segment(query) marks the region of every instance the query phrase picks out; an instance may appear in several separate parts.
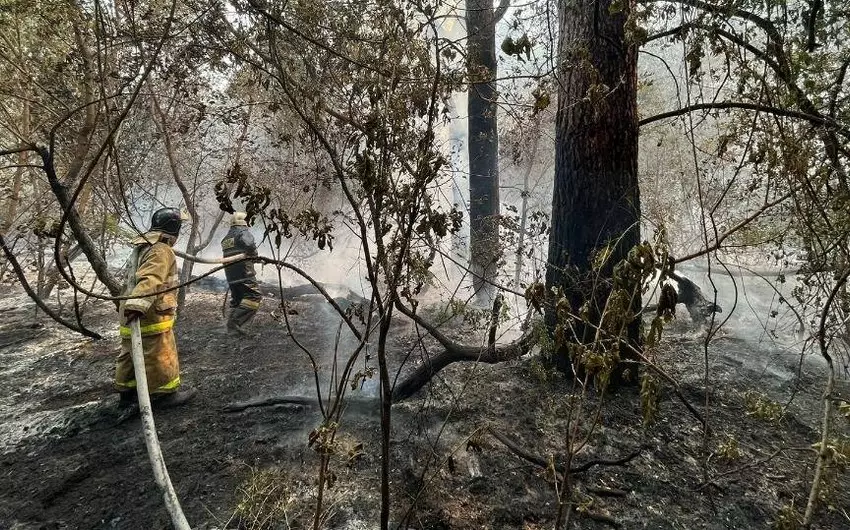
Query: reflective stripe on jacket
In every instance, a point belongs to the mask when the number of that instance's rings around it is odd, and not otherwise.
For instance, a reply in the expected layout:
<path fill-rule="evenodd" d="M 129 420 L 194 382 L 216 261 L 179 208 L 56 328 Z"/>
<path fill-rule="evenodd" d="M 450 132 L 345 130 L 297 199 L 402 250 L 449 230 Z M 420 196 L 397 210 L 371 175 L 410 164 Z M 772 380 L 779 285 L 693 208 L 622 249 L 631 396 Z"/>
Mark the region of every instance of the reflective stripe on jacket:
<path fill-rule="evenodd" d="M 172 319 L 162 321 L 140 327 L 142 337 L 158 334 L 168 330 L 172 329 L 176 319 L 172 317 Z M 120 336 L 123 338 L 131 338 L 131 328 L 123 325 L 119 327 Z"/>

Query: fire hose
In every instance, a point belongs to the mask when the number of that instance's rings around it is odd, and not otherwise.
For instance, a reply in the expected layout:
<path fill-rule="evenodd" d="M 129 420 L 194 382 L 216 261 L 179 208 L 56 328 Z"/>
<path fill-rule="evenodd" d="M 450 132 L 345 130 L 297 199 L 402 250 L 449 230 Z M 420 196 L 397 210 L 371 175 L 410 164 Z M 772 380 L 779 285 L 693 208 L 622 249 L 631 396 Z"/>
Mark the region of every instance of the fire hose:
<path fill-rule="evenodd" d="M 246 254 L 239 254 L 225 258 L 203 258 L 176 250 L 174 250 L 175 255 L 186 260 L 204 264 L 228 264 L 245 258 Z"/>
<path fill-rule="evenodd" d="M 174 251 L 176 255 L 184 259 L 205 264 L 226 264 L 243 259 L 247 256 L 243 253 L 237 254 L 237 255 L 225 258 L 203 258 L 176 250 Z M 224 301 L 222 305 L 222 315 L 225 315 L 226 307 L 229 291 L 225 291 Z"/>
<path fill-rule="evenodd" d="M 155 481 L 162 493 L 165 504 L 175 530 L 191 530 L 170 479 L 158 440 L 147 382 L 145 363 L 139 319 L 134 319 L 129 325 L 131 332 L 131 354 L 135 375 L 139 410 L 142 420 L 144 437 L 147 451 L 154 474 Z M 245 258 L 244 254 L 223 258 L 208 259 L 188 254 L 175 250 L 175 254 L 184 259 L 200 263 L 211 264 L 226 264 Z"/>
<path fill-rule="evenodd" d="M 148 388 L 139 319 L 135 319 L 129 324 L 131 331 L 131 351 L 136 380 L 139 410 L 142 419 L 145 442 L 148 454 L 154 473 L 155 480 L 162 493 L 169 515 L 176 530 L 192 530 L 183 512 L 169 476 L 161 450 L 156 431 Z"/>

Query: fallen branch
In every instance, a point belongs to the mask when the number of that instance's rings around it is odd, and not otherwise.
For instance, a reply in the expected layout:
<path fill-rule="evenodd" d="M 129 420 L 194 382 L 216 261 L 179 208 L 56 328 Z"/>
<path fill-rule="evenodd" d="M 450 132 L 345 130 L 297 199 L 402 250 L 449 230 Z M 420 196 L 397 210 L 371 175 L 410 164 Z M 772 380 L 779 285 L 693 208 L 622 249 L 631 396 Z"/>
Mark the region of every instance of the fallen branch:
<path fill-rule="evenodd" d="M 238 412 L 243 411 L 249 408 L 271 406 L 283 404 L 292 404 L 306 406 L 313 406 L 318 404 L 316 398 L 309 398 L 298 396 L 271 396 L 267 397 L 257 398 L 240 402 L 231 403 L 222 408 L 223 412 Z"/>
<path fill-rule="evenodd" d="M 550 463 L 547 459 L 529 452 L 521 447 L 515 442 L 505 435 L 491 428 L 487 430 L 507 448 L 517 456 L 534 464 L 547 469 L 550 467 Z M 641 454 L 643 448 L 638 448 L 622 458 L 613 460 L 598 459 L 589 461 L 579 466 L 569 468 L 569 474 L 575 474 L 585 472 L 596 466 L 623 466 Z M 555 463 L 554 468 L 557 472 L 563 474 L 566 470 L 565 466 Z"/>
<path fill-rule="evenodd" d="M 223 407 L 221 411 L 230 413 L 243 411 L 250 408 L 256 408 L 288 404 L 309 407 L 321 408 L 322 406 L 318 398 L 301 396 L 285 395 L 283 396 L 268 396 L 251 399 L 244 401 L 231 403 Z M 345 398 L 344 403 L 346 410 L 358 411 L 363 414 L 376 414 L 380 403 L 378 399 L 372 397 L 354 396 Z"/>
<path fill-rule="evenodd" d="M 620 528 L 623 526 L 618 521 L 607 515 L 587 510 L 580 510 L 577 506 L 573 506 L 574 512 L 589 519 L 602 523 L 607 524 L 614 528 Z"/>
<path fill-rule="evenodd" d="M 629 491 L 624 490 L 616 488 L 596 487 L 592 486 L 588 486 L 584 489 L 589 493 L 602 497 L 625 497 L 629 495 Z"/>
<path fill-rule="evenodd" d="M 130 323 L 131 333 L 131 351 L 137 387 L 139 410 L 142 417 L 144 438 L 156 482 L 162 492 L 166 507 L 175 530 L 192 530 L 183 512 L 167 471 L 157 436 L 148 388 L 139 319 L 135 319 Z"/>
<path fill-rule="evenodd" d="M 402 314 L 406 315 L 423 328 L 443 346 L 444 351 L 434 356 L 429 358 L 402 381 L 393 388 L 392 401 L 397 402 L 409 398 L 425 385 L 437 373 L 450 364 L 461 361 L 494 364 L 519 358 L 530 350 L 537 340 L 536 334 L 532 331 L 527 332 L 517 340 L 508 344 L 498 347 L 494 345 L 482 347 L 460 345 L 444 335 L 435 327 L 420 317 L 414 312 L 399 302 L 395 304 Z"/>
<path fill-rule="evenodd" d="M 437 373 L 448 365 L 460 361 L 484 362 L 492 364 L 517 358 L 528 352 L 538 339 L 530 330 L 516 341 L 499 348 L 493 348 L 484 353 L 478 348 L 460 345 L 446 336 L 435 326 L 426 321 L 399 301 L 395 305 L 401 313 L 407 316 L 424 329 L 445 348 L 445 351 L 428 360 L 393 389 L 393 401 L 398 402 L 411 396 L 423 386 Z M 683 394 L 677 381 L 662 369 L 653 363 L 638 349 L 627 342 L 621 342 L 621 345 L 629 350 L 645 364 L 673 386 L 673 391 L 691 414 L 702 424 L 707 424 L 702 416 Z M 600 332 L 608 334 L 599 327 L 586 322 Z M 574 318 L 581 320 L 579 315 L 570 315 Z"/>
<path fill-rule="evenodd" d="M 698 485 L 693 491 L 699 491 L 710 485 L 717 487 L 716 481 L 724 477 L 740 473 L 748 469 L 756 467 L 760 467 L 773 459 L 783 452 L 791 448 L 779 448 L 768 456 L 760 460 L 754 461 L 739 467 L 719 474 Z"/>

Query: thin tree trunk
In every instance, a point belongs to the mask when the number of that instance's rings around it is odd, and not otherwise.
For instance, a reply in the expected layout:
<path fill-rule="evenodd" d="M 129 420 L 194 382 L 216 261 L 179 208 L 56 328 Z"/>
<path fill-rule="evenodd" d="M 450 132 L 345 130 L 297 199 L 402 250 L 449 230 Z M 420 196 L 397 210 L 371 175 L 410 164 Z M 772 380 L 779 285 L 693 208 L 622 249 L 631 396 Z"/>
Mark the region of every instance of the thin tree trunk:
<path fill-rule="evenodd" d="M 67 212 L 67 220 L 74 236 L 87 258 L 98 279 L 106 286 L 112 296 L 118 296 L 122 290 L 122 285 L 109 275 L 108 265 L 104 257 L 97 249 L 93 240 L 84 227 L 78 211 L 71 203 L 67 188 L 60 181 L 56 174 L 53 159 L 53 154 L 43 147 L 38 150 L 44 165 L 44 170 L 53 193 L 63 211 Z"/>
<path fill-rule="evenodd" d="M 528 166 L 523 178 L 522 199 L 520 215 L 521 215 L 516 254 L 515 269 L 514 287 L 518 288 L 520 284 L 525 251 L 524 246 L 527 226 L 528 212 L 529 182 L 530 176 L 533 170 L 536 157 L 540 141 L 539 134 L 539 127 L 540 121 L 537 119 L 531 133 L 533 137 L 532 149 L 528 162 Z"/>
<path fill-rule="evenodd" d="M 12 192 L 7 200 L 6 215 L 0 228 L 0 233 L 6 235 L 14 223 L 17 216 L 21 193 L 25 166 L 28 162 L 29 152 L 25 151 L 21 151 L 18 155 L 18 166 L 15 171 L 12 186 Z M 29 130 L 30 104 L 28 100 L 24 100 L 20 128 L 21 134 L 25 139 L 29 134 Z"/>
<path fill-rule="evenodd" d="M 467 92 L 469 180 L 470 186 L 470 261 L 475 292 L 479 292 L 495 278 L 500 251 L 498 217 L 500 212 L 499 189 L 497 106 L 497 65 L 495 41 L 495 26 L 497 19 L 492 0 L 466 0 L 466 23 L 467 33 L 469 86 Z"/>
<path fill-rule="evenodd" d="M 393 395 L 392 386 L 390 382 L 386 350 L 386 346 L 392 315 L 392 307 L 388 304 L 386 308 L 387 313 L 383 315 L 379 330 L 378 345 L 379 376 L 380 382 L 380 412 L 381 434 L 381 469 L 380 473 L 381 481 L 381 497 L 380 530 L 388 530 L 389 526 L 390 502 L 389 477 L 390 459 L 390 441 L 392 423 L 391 419 Z"/>
<path fill-rule="evenodd" d="M 166 114 L 162 108 L 156 95 L 156 88 L 151 82 L 151 106 L 159 132 L 162 134 L 167 158 L 174 182 L 180 191 L 187 210 L 190 216 L 191 227 L 188 240 L 186 245 L 187 253 L 192 254 L 198 253 L 195 245 L 200 236 L 198 227 L 199 219 L 194 199 L 183 180 L 181 171 L 168 129 L 168 120 Z M 185 302 L 187 287 L 183 286 L 178 289 L 178 312 L 182 310 Z M 181 284 L 185 283 L 191 273 L 192 266 L 185 263 L 179 280 Z"/>
<path fill-rule="evenodd" d="M 75 137 L 75 145 L 73 151 L 73 157 L 66 173 L 63 183 L 66 187 L 74 185 L 86 159 L 91 145 L 92 137 L 95 131 L 97 120 L 96 105 L 92 104 L 94 100 L 94 81 L 92 73 L 93 67 L 92 53 L 87 44 L 78 23 L 74 23 L 74 33 L 78 51 L 82 60 L 84 76 L 81 82 L 82 95 L 86 104 L 84 111 L 84 117 L 83 122 Z M 78 205 L 79 210 L 84 209 Z"/>

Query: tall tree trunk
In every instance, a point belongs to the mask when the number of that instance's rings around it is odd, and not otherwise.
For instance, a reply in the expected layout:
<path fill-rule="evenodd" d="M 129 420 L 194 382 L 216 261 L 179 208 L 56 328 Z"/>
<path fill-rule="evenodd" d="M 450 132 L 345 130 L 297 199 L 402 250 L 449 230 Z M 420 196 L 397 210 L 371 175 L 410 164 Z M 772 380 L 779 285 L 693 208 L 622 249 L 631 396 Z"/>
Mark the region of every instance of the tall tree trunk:
<path fill-rule="evenodd" d="M 561 287 L 575 314 L 587 302 L 589 325 L 579 325 L 577 339 L 586 345 L 598 338 L 596 330 L 611 288 L 613 268 L 639 241 L 640 208 L 637 170 L 638 128 L 636 105 L 636 80 L 637 47 L 626 39 L 624 26 L 635 1 L 629 0 L 620 8 L 612 9 L 613 0 L 564 0 L 559 7 L 559 87 L 556 126 L 556 161 L 551 234 L 548 253 L 547 290 Z M 553 356 L 555 365 L 567 372 L 571 369 L 570 360 L 563 348 Z M 628 338 L 633 345 L 639 345 L 639 319 L 628 325 Z M 611 253 L 600 270 L 594 270 L 594 259 L 607 245 Z M 547 322 L 551 330 L 556 324 L 555 308 L 550 303 L 547 308 Z M 632 298 L 633 309 L 639 309 L 640 298 L 638 293 Z M 627 357 L 629 351 L 620 347 L 620 356 Z"/>
<path fill-rule="evenodd" d="M 468 145 L 470 196 L 470 261 L 476 293 L 495 279 L 500 252 L 498 216 L 500 212 L 499 195 L 497 110 L 497 89 L 496 85 L 497 69 L 495 38 L 495 25 L 504 10 L 494 13 L 492 0 L 466 0 L 466 16 L 469 82 L 467 107 L 468 117 Z"/>

